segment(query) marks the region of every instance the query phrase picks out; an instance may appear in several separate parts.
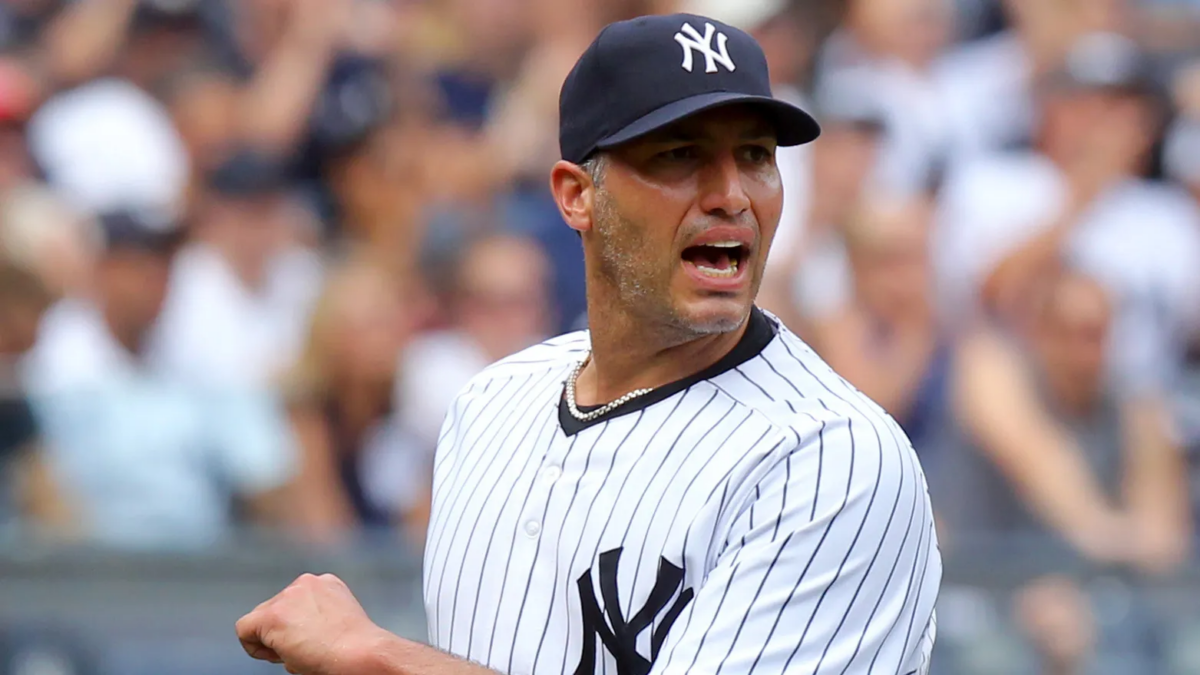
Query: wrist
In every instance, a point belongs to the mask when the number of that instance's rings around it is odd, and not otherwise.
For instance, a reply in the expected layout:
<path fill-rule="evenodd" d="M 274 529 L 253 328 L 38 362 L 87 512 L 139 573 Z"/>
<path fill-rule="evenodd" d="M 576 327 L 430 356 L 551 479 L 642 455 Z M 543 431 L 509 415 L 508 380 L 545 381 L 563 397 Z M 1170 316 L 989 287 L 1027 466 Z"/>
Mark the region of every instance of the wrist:
<path fill-rule="evenodd" d="M 371 630 L 348 645 L 344 656 L 345 670 L 337 675 L 401 675 L 402 671 L 399 664 L 403 663 L 403 651 L 407 641 L 377 626 L 372 626 Z"/>

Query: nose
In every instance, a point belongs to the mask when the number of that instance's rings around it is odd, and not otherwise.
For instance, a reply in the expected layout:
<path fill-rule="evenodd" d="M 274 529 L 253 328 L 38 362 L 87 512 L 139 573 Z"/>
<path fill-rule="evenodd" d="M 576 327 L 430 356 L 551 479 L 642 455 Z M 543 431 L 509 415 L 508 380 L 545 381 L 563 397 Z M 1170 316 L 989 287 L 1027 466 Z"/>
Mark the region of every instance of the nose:
<path fill-rule="evenodd" d="M 707 162 L 702 172 L 700 206 L 706 214 L 733 220 L 751 208 L 750 199 L 744 188 L 742 173 L 736 158 L 732 153 L 723 153 Z"/>

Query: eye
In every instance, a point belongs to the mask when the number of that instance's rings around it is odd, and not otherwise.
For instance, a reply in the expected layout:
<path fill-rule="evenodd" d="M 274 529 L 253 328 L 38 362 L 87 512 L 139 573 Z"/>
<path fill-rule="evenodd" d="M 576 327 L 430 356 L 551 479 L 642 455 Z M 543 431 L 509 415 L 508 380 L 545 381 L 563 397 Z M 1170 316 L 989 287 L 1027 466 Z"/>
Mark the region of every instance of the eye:
<path fill-rule="evenodd" d="M 773 158 L 774 154 L 772 149 L 763 145 L 750 145 L 742 147 L 742 154 L 745 161 L 754 164 L 761 164 L 769 162 Z"/>
<path fill-rule="evenodd" d="M 684 162 L 693 160 L 698 157 L 698 148 L 693 145 L 675 147 L 659 153 L 655 156 L 658 160 L 666 162 Z"/>

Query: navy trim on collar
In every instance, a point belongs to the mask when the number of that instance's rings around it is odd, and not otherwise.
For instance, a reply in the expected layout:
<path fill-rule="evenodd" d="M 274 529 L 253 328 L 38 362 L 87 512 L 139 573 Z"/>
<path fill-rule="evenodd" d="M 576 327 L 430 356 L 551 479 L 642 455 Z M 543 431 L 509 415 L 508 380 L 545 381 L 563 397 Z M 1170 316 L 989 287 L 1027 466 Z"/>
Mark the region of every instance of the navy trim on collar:
<path fill-rule="evenodd" d="M 588 428 L 621 416 L 642 410 L 687 389 L 695 384 L 718 376 L 758 356 L 777 335 L 777 327 L 758 307 L 752 307 L 746 331 L 732 350 L 711 366 L 692 375 L 664 385 L 613 410 L 588 422 L 582 422 L 572 416 L 566 403 L 565 390 L 560 402 L 558 415 L 561 428 L 566 436 L 572 436 Z M 579 406 L 583 413 L 602 406 Z"/>

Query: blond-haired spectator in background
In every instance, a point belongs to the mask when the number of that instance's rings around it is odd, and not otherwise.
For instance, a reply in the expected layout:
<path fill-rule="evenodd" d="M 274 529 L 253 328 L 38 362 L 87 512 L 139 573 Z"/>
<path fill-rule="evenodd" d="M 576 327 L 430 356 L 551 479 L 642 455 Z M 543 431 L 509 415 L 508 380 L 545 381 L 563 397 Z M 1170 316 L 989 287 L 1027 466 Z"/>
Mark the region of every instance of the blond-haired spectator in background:
<path fill-rule="evenodd" d="M 450 324 L 447 328 L 422 335 L 408 350 L 397 382 L 399 399 L 403 402 L 404 418 L 424 446 L 432 452 L 448 408 L 463 386 L 488 365 L 545 339 L 551 335 L 555 317 L 549 296 L 550 268 L 544 252 L 534 240 L 518 236 L 500 234 L 480 238 L 468 244 L 455 267 L 448 300 Z"/>
<path fill-rule="evenodd" d="M 420 543 L 427 520 L 432 458 L 429 449 L 415 442 L 401 423 L 402 401 L 394 396 L 395 374 L 421 313 L 412 287 L 399 283 L 385 268 L 351 257 L 333 270 L 316 306 L 300 357 L 284 381 L 284 390 L 303 457 L 298 485 L 304 499 L 298 504 L 303 519 L 321 539 L 334 541 L 363 529 L 400 529 L 412 544 Z"/>

